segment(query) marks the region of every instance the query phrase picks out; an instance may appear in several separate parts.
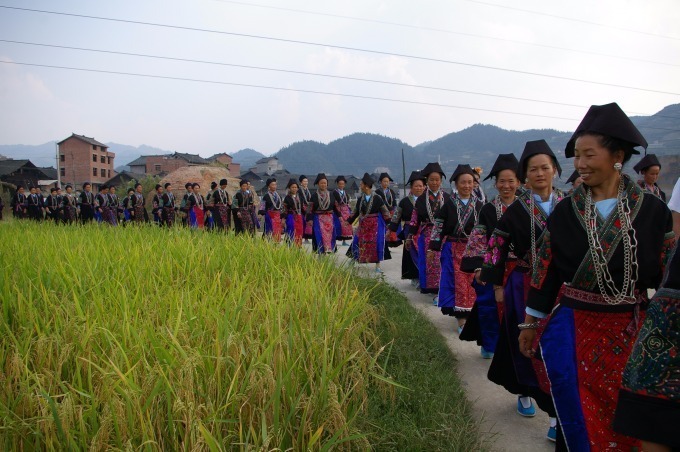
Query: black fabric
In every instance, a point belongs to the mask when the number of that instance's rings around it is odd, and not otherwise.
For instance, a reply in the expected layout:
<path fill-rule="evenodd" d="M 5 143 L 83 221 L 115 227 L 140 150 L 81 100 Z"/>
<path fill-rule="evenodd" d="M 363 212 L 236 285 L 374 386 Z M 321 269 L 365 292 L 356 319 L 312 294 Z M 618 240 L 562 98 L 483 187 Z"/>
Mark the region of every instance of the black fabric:
<path fill-rule="evenodd" d="M 422 175 L 420 171 L 412 171 L 407 182 L 407 185 L 412 185 L 412 183 L 418 180 L 422 180 L 424 183 L 425 178 Z"/>
<path fill-rule="evenodd" d="M 375 182 L 369 173 L 364 173 L 361 180 L 365 185 L 369 186 L 373 186 L 375 183 Z"/>
<path fill-rule="evenodd" d="M 678 435 L 678 426 L 680 426 L 680 408 L 676 402 L 637 394 L 624 390 L 620 390 L 617 408 L 615 415 L 613 427 L 617 432 L 643 440 L 662 444 L 676 448 L 680 448 L 680 435 Z"/>
<path fill-rule="evenodd" d="M 557 169 L 559 177 L 561 174 L 561 167 L 554 153 L 545 140 L 536 140 L 532 141 L 528 141 L 526 144 L 518 164 L 517 171 L 517 175 L 520 181 L 524 181 L 526 174 L 526 169 L 529 159 L 535 155 L 543 154 L 550 156 Z"/>
<path fill-rule="evenodd" d="M 576 180 L 580 175 L 578 171 L 576 170 L 573 171 L 573 172 L 567 180 L 566 182 L 567 184 L 574 183 Z"/>
<path fill-rule="evenodd" d="M 483 180 L 487 180 L 497 175 L 501 171 L 510 169 L 515 172 L 517 171 L 518 163 L 519 163 L 517 159 L 513 153 L 506 154 L 499 154 L 490 172 Z"/>
<path fill-rule="evenodd" d="M 484 226 L 486 230 L 486 235 L 487 243 L 498 223 L 495 204 L 488 202 L 482 207 L 479 212 L 478 225 Z M 474 272 L 477 268 L 482 268 L 483 262 L 483 256 L 464 256 L 461 261 L 461 270 L 468 273 Z"/>
<path fill-rule="evenodd" d="M 460 175 L 467 174 L 471 175 L 474 179 L 477 175 L 469 164 L 458 164 L 450 179 L 451 182 L 455 182 Z"/>
<path fill-rule="evenodd" d="M 443 180 L 446 176 L 441 167 L 439 163 L 435 162 L 432 162 L 427 164 L 423 170 L 421 170 L 421 175 L 426 179 L 431 174 L 435 172 L 439 173 L 442 176 Z"/>
<path fill-rule="evenodd" d="M 659 166 L 661 169 L 661 165 L 656 155 L 654 154 L 646 154 L 633 168 L 639 175 L 641 171 L 645 170 L 650 167 L 655 166 Z"/>
<path fill-rule="evenodd" d="M 325 174 L 326 173 L 318 173 L 318 174 L 314 182 L 314 185 L 316 185 L 323 179 L 324 179 L 328 180 Z"/>
<path fill-rule="evenodd" d="M 565 150 L 565 155 L 568 159 L 574 156 L 574 148 L 576 139 L 578 135 L 584 132 L 590 132 L 611 137 L 631 143 L 636 146 L 640 146 L 646 149 L 648 147 L 648 143 L 630 119 L 616 103 L 612 103 L 604 105 L 595 105 L 591 106 L 567 144 Z M 638 150 L 632 153 L 639 154 Z"/>

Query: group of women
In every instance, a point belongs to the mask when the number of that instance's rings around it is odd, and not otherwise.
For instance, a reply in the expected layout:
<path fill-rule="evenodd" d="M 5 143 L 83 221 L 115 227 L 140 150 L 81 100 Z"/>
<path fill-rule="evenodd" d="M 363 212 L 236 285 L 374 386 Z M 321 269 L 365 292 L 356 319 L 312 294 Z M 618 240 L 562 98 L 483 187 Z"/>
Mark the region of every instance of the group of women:
<path fill-rule="evenodd" d="M 152 212 L 158 223 L 171 226 L 179 210 L 187 226 L 202 228 L 209 222 L 217 229 L 229 230 L 233 218 L 235 233 L 255 234 L 262 216 L 265 238 L 298 246 L 311 238 L 313 251 L 323 255 L 336 252 L 339 240 L 348 244 L 347 255 L 360 263 L 374 263 L 380 273 L 382 261 L 390 258 L 389 248 L 404 243 L 402 275 L 423 293 L 435 294 L 434 302 L 444 314 L 456 317 L 460 339 L 478 341 L 482 357 L 492 359 L 487 377 L 517 397 L 517 412 L 523 416 L 535 416 L 535 404 L 549 416 L 548 438 L 555 441 L 558 450 L 671 450 L 680 446 L 680 437 L 674 430 L 680 423 L 680 253 L 676 253 L 672 215 L 655 181 L 661 166 L 653 154 L 646 155 L 634 168 L 644 178 L 635 183 L 622 170 L 638 149 L 648 147 L 645 139 L 616 103 L 591 107 L 566 146 L 565 155 L 575 160 L 574 189 L 566 196 L 552 184 L 562 170 L 553 151 L 544 140 L 527 142 L 519 160 L 512 154 L 500 154 L 486 179 L 493 178 L 498 195 L 487 203 L 479 189 L 479 172 L 467 165 L 458 165 L 450 179 L 455 187 L 453 194 L 445 193 L 441 185 L 446 176 L 438 162 L 410 174 L 410 194 L 397 202 L 388 173 L 375 180 L 366 172 L 360 182 L 361 193 L 352 209 L 343 176 L 336 177 L 337 189 L 329 191 L 327 175 L 319 173 L 314 181 L 317 190 L 311 194 L 306 176 L 287 181 L 285 197 L 279 194 L 275 178 L 266 181 L 267 191 L 258 203 L 248 182 L 243 180 L 233 198 L 227 192 L 225 179 L 204 199 L 199 184 L 187 184 L 185 197 L 177 204 L 169 185 L 157 186 Z M 87 185 L 77 200 L 69 186 L 59 202 L 50 199 L 49 212 L 61 208 L 63 221 L 73 221 L 78 210 L 84 222 L 98 215 L 105 221 L 148 221 L 140 184 L 121 203 L 109 187 L 94 196 Z M 13 203 L 14 212 L 24 214 L 36 203 L 36 196 L 21 193 Z M 652 300 L 648 299 L 648 290 L 657 290 Z"/>
<path fill-rule="evenodd" d="M 535 404 L 549 416 L 548 438 L 556 442 L 557 450 L 671 450 L 680 446 L 680 437 L 674 430 L 680 423 L 680 302 L 679 296 L 680 265 L 675 243 L 672 215 L 654 179 L 645 177 L 649 173 L 657 177 L 661 166 L 653 154 L 646 155 L 634 169 L 644 177 L 636 183 L 623 173 L 624 165 L 648 143 L 616 103 L 591 107 L 568 143 L 564 154 L 574 159 L 576 186 L 567 196 L 553 186 L 553 180 L 562 172 L 555 154 L 544 140 L 527 142 L 519 161 L 511 154 L 500 154 L 487 178 L 494 178 L 498 196 L 484 204 L 474 193 L 475 171 L 467 165 L 459 165 L 450 179 L 456 188 L 451 196 L 440 189 L 445 175 L 438 163 L 429 163 L 416 177 L 425 183 L 425 189 L 411 180 L 412 193 L 405 203 L 413 205 L 403 253 L 416 261 L 420 292 L 437 294 L 434 300 L 443 314 L 457 317 L 460 339 L 478 341 L 483 357 L 492 359 L 487 377 L 517 397 L 517 412 L 524 416 L 535 416 Z M 651 301 L 648 290 L 658 290 Z"/>

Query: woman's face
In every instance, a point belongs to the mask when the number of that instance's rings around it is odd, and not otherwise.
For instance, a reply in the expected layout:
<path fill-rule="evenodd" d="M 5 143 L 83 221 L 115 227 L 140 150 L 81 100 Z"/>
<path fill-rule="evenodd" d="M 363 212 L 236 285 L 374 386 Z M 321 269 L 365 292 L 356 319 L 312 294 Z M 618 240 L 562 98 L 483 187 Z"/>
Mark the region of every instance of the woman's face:
<path fill-rule="evenodd" d="M 385 178 L 381 179 L 380 183 L 383 190 L 387 189 L 389 186 L 390 181 L 388 177 L 383 177 Z"/>
<path fill-rule="evenodd" d="M 657 182 L 660 172 L 660 166 L 655 165 L 648 168 L 642 172 L 645 183 L 649 185 L 652 185 Z"/>
<path fill-rule="evenodd" d="M 360 189 L 364 194 L 369 195 L 371 194 L 372 190 L 372 186 L 366 184 L 362 181 L 361 183 L 360 181 Z"/>
<path fill-rule="evenodd" d="M 417 197 L 421 196 L 424 190 L 425 186 L 423 181 L 421 180 L 417 180 L 412 183 L 411 187 L 411 191 L 413 195 Z"/>
<path fill-rule="evenodd" d="M 543 154 L 538 154 L 528 158 L 526 175 L 530 187 L 535 190 L 544 189 L 548 187 L 552 187 L 552 180 L 556 173 L 556 169 L 550 156 Z"/>
<path fill-rule="evenodd" d="M 297 194 L 298 190 L 298 185 L 296 184 L 292 184 L 289 188 L 289 192 L 293 195 Z"/>
<path fill-rule="evenodd" d="M 618 172 L 614 167 L 614 163 L 623 163 L 623 152 L 616 153 L 612 153 L 600 144 L 600 140 L 596 137 L 591 135 L 584 135 L 576 139 L 574 153 L 574 165 L 584 183 L 591 187 L 597 187 L 611 178 L 618 176 Z"/>
<path fill-rule="evenodd" d="M 308 179 L 304 178 L 301 182 L 301 186 L 304 188 L 307 188 L 308 184 Z"/>
<path fill-rule="evenodd" d="M 474 177 L 469 174 L 463 174 L 459 175 L 455 182 L 456 188 L 461 198 L 468 198 L 471 194 L 474 187 Z"/>
<path fill-rule="evenodd" d="M 318 183 L 318 185 L 319 189 L 324 190 L 326 190 L 328 186 L 328 182 L 327 179 L 321 179 Z"/>
<path fill-rule="evenodd" d="M 193 191 L 195 194 L 199 194 L 200 192 L 200 187 L 201 186 L 197 185 L 193 187 Z"/>
<path fill-rule="evenodd" d="M 434 172 L 427 176 L 427 185 L 430 190 L 434 192 L 437 192 L 440 188 L 442 178 L 440 173 Z"/>
<path fill-rule="evenodd" d="M 345 181 L 338 181 L 337 184 L 337 188 L 340 190 L 344 190 L 346 184 Z"/>
<path fill-rule="evenodd" d="M 269 191 L 271 192 L 275 192 L 277 189 L 277 182 L 275 181 L 273 182 L 271 182 L 268 186 Z"/>
<path fill-rule="evenodd" d="M 508 169 L 497 172 L 495 186 L 498 191 L 500 195 L 501 199 L 506 200 L 513 199 L 515 195 L 516 191 L 519 186 L 519 182 L 514 171 L 509 169 Z"/>

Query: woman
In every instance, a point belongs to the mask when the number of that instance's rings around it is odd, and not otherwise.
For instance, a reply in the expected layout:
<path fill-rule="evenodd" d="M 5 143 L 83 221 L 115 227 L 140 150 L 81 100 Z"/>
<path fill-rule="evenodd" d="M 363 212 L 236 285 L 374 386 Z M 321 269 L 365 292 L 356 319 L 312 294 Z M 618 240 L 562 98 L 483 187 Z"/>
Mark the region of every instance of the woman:
<path fill-rule="evenodd" d="M 255 216 L 255 207 L 252 194 L 248 190 L 249 182 L 244 179 L 239 182 L 240 189 L 234 196 L 231 208 L 234 212 L 234 217 L 235 233 L 237 234 L 248 233 L 254 236 L 256 227 Z"/>
<path fill-rule="evenodd" d="M 319 173 L 316 178 L 314 185 L 318 186 L 317 192 L 312 195 L 311 199 L 309 212 L 308 216 L 313 220 L 313 235 L 312 240 L 313 250 L 320 254 L 330 254 L 336 251 L 336 234 L 333 217 L 334 207 L 331 194 L 328 190 L 328 179 L 324 173 Z"/>
<path fill-rule="evenodd" d="M 77 203 L 76 198 L 73 194 L 73 187 L 70 185 L 66 185 L 65 189 L 67 193 L 63 196 L 62 201 L 63 219 L 64 223 L 71 224 L 76 221 L 77 215 Z"/>
<path fill-rule="evenodd" d="M 211 199 L 211 209 L 215 224 L 216 229 L 222 232 L 227 232 L 231 226 L 231 200 L 227 190 L 228 180 L 224 178 L 219 181 L 219 188 L 213 191 Z"/>
<path fill-rule="evenodd" d="M 680 382 L 680 293 L 680 254 L 676 239 L 676 246 L 666 270 L 665 280 L 661 288 L 655 294 L 646 313 L 646 318 L 635 343 L 623 375 L 623 387 L 620 391 L 614 426 L 615 431 L 637 438 L 642 439 L 642 450 L 647 451 L 664 451 L 671 452 L 671 448 L 680 449 L 680 437 L 677 432 L 677 428 L 680 424 L 680 392 L 677 387 Z"/>
<path fill-rule="evenodd" d="M 302 211 L 302 200 L 298 193 L 299 183 L 292 177 L 287 184 L 288 193 L 284 199 L 283 215 L 285 220 L 285 227 L 286 239 L 289 244 L 293 244 L 300 247 L 302 243 L 304 228 L 304 217 Z"/>
<path fill-rule="evenodd" d="M 397 201 L 397 194 L 390 188 L 390 184 L 393 180 L 388 173 L 381 173 L 378 179 L 381 187 L 375 191 L 383 200 L 383 202 L 386 206 L 392 217 L 396 209 Z M 401 241 L 397 238 L 397 233 L 392 231 L 388 231 L 386 237 L 388 247 L 396 247 L 401 245 Z M 385 250 L 386 259 L 391 259 L 389 248 Z"/>
<path fill-rule="evenodd" d="M 142 195 L 143 188 L 142 184 L 138 183 L 134 186 L 135 191 L 133 195 L 130 196 L 129 201 L 132 220 L 136 223 L 144 223 L 149 221 L 148 213 L 145 207 L 145 200 L 143 194 Z"/>
<path fill-rule="evenodd" d="M 578 186 L 581 185 L 582 181 L 581 177 L 577 170 L 574 170 L 574 171 L 567 180 L 566 183 L 568 184 L 572 184 L 572 188 L 569 190 L 568 195 L 571 195 Z"/>
<path fill-rule="evenodd" d="M 108 201 L 109 216 L 112 225 L 117 226 L 119 221 L 119 215 L 118 217 L 119 209 L 119 199 L 116 193 L 116 187 L 113 185 L 109 186 Z"/>
<path fill-rule="evenodd" d="M 161 199 L 162 205 L 162 220 L 164 225 L 169 228 L 173 226 L 175 221 L 176 203 L 174 196 L 172 192 L 172 187 L 171 183 L 164 183 L 164 192 Z"/>
<path fill-rule="evenodd" d="M 206 211 L 206 206 L 204 197 L 200 193 L 200 184 L 194 182 L 192 186 L 192 191 L 187 200 L 187 204 L 189 208 L 189 226 L 193 228 L 202 229 L 205 227 Z"/>
<path fill-rule="evenodd" d="M 343 240 L 342 246 L 346 246 L 346 240 L 352 240 L 353 236 L 353 229 L 351 224 L 347 220 L 352 214 L 351 208 L 349 204 L 350 200 L 345 190 L 346 182 L 346 178 L 340 174 L 335 180 L 337 188 L 332 192 L 335 209 L 334 220 L 334 226 L 337 233 L 337 240 Z"/>
<path fill-rule="evenodd" d="M 133 220 L 133 216 L 132 199 L 134 196 L 134 192 L 135 192 L 134 188 L 129 188 L 127 191 L 127 196 L 121 201 L 121 206 L 123 210 L 123 214 L 124 220 L 126 224 Z"/>
<path fill-rule="evenodd" d="M 108 218 L 105 217 L 108 213 L 108 186 L 103 184 L 99 188 L 99 193 L 95 197 L 95 220 L 97 223 L 108 222 Z"/>
<path fill-rule="evenodd" d="M 23 186 L 18 185 L 15 193 L 10 202 L 10 207 L 12 211 L 14 218 L 21 219 L 26 218 L 26 204 L 27 198 L 25 194 L 25 190 Z"/>
<path fill-rule="evenodd" d="M 266 182 L 266 186 L 268 190 L 263 196 L 258 213 L 264 217 L 264 225 L 263 238 L 270 238 L 273 242 L 278 243 L 281 241 L 283 230 L 282 220 L 283 204 L 283 200 L 277 192 L 277 182 L 275 178 L 269 178 Z"/>
<path fill-rule="evenodd" d="M 155 184 L 155 191 L 154 195 L 152 199 L 152 210 L 153 220 L 156 225 L 162 226 L 162 204 L 163 188 L 161 184 Z"/>
<path fill-rule="evenodd" d="M 583 179 L 583 184 L 565 201 L 557 205 L 547 224 L 528 296 L 525 321 L 518 326 L 522 331 L 519 340 L 520 350 L 527 356 L 534 356 L 537 320 L 552 313 L 540 341 L 541 353 L 551 384 L 551 391 L 568 450 L 587 450 L 614 447 L 621 451 L 640 446 L 639 441 L 613 431 L 612 424 L 622 373 L 644 316 L 647 289 L 658 287 L 663 273 L 663 266 L 674 243 L 670 211 L 658 197 L 646 193 L 621 170 L 635 151 L 635 146 L 647 147 L 647 142 L 618 105 L 612 104 L 591 107 L 567 145 L 564 155 L 575 158 L 574 165 Z"/>
<path fill-rule="evenodd" d="M 460 340 L 475 341 L 481 346 L 481 356 L 485 359 L 491 359 L 495 351 L 499 330 L 499 310 L 494 296 L 493 285 L 482 282 L 480 276 L 483 263 L 489 240 L 498 222 L 503 214 L 516 198 L 516 193 L 520 186 L 516 173 L 518 162 L 513 153 L 499 155 L 495 162 L 491 171 L 485 179 L 494 178 L 498 195 L 490 202 L 485 204 L 480 211 L 478 222 L 470 235 L 460 266 L 461 270 L 465 272 L 474 273 L 475 277 L 473 284 L 476 294 L 476 300 L 469 317 L 460 336 Z"/>
<path fill-rule="evenodd" d="M 311 198 L 312 194 L 308 187 L 308 178 L 304 175 L 299 175 L 300 189 L 300 196 L 302 203 L 303 214 L 306 218 L 309 213 L 309 209 L 311 208 Z M 313 236 L 313 223 L 311 219 L 305 221 L 305 226 L 303 236 L 306 244 Z"/>
<path fill-rule="evenodd" d="M 439 253 L 427 253 L 432 230 L 435 220 L 444 204 L 444 193 L 441 189 L 441 182 L 445 175 L 439 163 L 427 163 L 420 175 L 425 178 L 427 187 L 423 195 L 418 198 L 415 205 L 409 226 L 409 232 L 405 244 L 405 250 L 410 251 L 413 247 L 416 252 L 419 275 L 420 293 L 438 293 L 441 268 Z"/>
<path fill-rule="evenodd" d="M 660 173 L 661 165 L 655 154 L 646 154 L 634 167 L 635 173 L 642 175 L 642 178 L 638 180 L 638 185 L 644 190 L 653 194 L 661 199 L 665 202 L 667 201 L 665 192 L 661 191 L 657 183 Z"/>
<path fill-rule="evenodd" d="M 535 400 L 539 407 L 550 416 L 548 438 L 554 441 L 557 436 L 555 409 L 549 395 L 548 382 L 541 362 L 523 356 L 517 342 L 520 332 L 517 326 L 524 318 L 526 297 L 532 265 L 536 265 L 536 248 L 548 218 L 561 198 L 561 194 L 553 191 L 553 178 L 562 172 L 553 152 L 544 140 L 527 142 L 518 165 L 519 179 L 527 182 L 530 189 L 520 192 L 516 201 L 508 207 L 498 222 L 488 242 L 488 247 L 480 275 L 480 279 L 488 284 L 493 284 L 495 299 L 504 307 L 496 350 L 487 376 L 491 381 L 502 386 L 509 392 L 518 396 L 517 413 L 526 417 L 534 416 L 536 411 L 531 398 Z"/>
<path fill-rule="evenodd" d="M 448 315 L 456 317 L 458 321 L 458 333 L 460 334 L 474 303 L 475 297 L 475 292 L 472 286 L 473 275 L 462 271 L 460 267 L 462 257 L 467 245 L 469 235 L 477 222 L 482 205 L 472 193 L 474 186 L 474 171 L 468 164 L 459 164 L 451 177 L 450 181 L 454 183 L 456 188 L 456 194 L 446 198 L 444 205 L 437 216 L 431 234 L 428 252 L 436 251 L 440 252 L 441 266 L 441 276 L 439 285 L 438 306 L 444 315 Z"/>
<path fill-rule="evenodd" d="M 410 187 L 409 195 L 403 198 L 400 201 L 391 219 L 389 229 L 394 232 L 397 232 L 400 240 L 404 240 L 409 234 L 409 225 L 415 207 L 416 201 L 422 194 L 425 188 L 425 182 L 420 171 L 413 171 L 411 174 L 407 183 Z M 418 287 L 418 268 L 416 264 L 417 257 L 405 248 L 402 254 L 401 275 L 401 279 L 409 279 L 414 287 Z"/>
<path fill-rule="evenodd" d="M 376 273 L 382 273 L 381 262 L 386 259 L 385 252 L 386 247 L 385 238 L 386 225 L 385 221 L 390 218 L 390 214 L 381 197 L 373 192 L 374 181 L 369 174 L 365 173 L 360 183 L 361 195 L 358 200 L 353 214 L 349 217 L 348 222 L 352 223 L 358 218 L 359 224 L 355 233 L 352 245 L 347 254 L 359 263 L 375 263 L 375 269 Z"/>

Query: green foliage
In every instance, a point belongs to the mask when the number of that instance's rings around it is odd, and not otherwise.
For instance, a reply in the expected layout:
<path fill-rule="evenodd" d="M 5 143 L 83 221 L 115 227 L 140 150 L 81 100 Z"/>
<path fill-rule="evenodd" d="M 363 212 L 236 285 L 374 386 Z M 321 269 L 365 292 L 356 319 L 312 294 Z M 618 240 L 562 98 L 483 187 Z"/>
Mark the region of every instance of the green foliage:
<path fill-rule="evenodd" d="M 147 175 L 138 181 L 134 180 L 129 181 L 126 185 L 121 187 L 117 187 L 117 192 L 120 198 L 126 196 L 127 189 L 132 188 L 138 183 L 142 184 L 143 189 L 142 193 L 147 194 L 151 192 L 155 192 L 155 187 L 161 180 L 161 176 Z"/>

